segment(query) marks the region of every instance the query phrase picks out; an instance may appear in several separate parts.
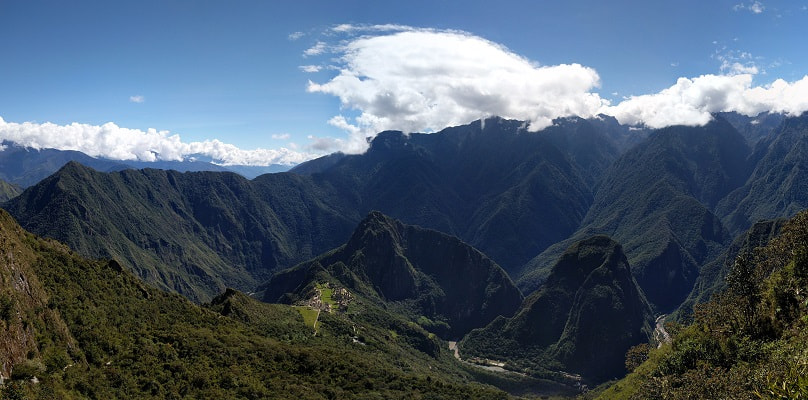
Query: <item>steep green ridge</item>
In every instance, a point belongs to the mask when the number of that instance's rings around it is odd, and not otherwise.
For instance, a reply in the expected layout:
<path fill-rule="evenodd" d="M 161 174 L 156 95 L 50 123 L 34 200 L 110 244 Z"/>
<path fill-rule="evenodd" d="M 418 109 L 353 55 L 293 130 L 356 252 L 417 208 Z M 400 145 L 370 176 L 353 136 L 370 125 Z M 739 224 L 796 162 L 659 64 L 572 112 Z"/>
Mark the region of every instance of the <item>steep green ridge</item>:
<path fill-rule="evenodd" d="M 732 126 L 719 116 L 703 127 L 673 127 L 657 130 L 645 141 L 631 149 L 613 163 L 601 181 L 592 205 L 577 232 L 568 239 L 553 246 L 527 264 L 519 280 L 519 286 L 526 292 L 535 289 L 548 274 L 551 263 L 571 243 L 593 234 L 608 234 L 622 243 L 636 279 L 647 295 L 649 301 L 661 311 L 669 312 L 678 306 L 692 289 L 699 272 L 699 267 L 715 258 L 731 242 L 731 237 L 719 219 L 711 210 L 726 194 L 743 184 L 747 167 L 746 158 L 750 151 L 744 140 Z"/>
<path fill-rule="evenodd" d="M 785 220 L 783 219 L 760 221 L 753 225 L 746 233 L 735 238 L 732 244 L 718 257 L 713 261 L 705 265 L 700 269 L 698 277 L 691 292 L 672 317 L 680 319 L 686 318 L 692 314 L 695 305 L 708 302 L 716 294 L 726 290 L 726 278 L 738 256 L 749 256 L 759 247 L 765 246 L 774 237 L 779 233 Z"/>
<path fill-rule="evenodd" d="M 808 213 L 802 212 L 785 224 L 780 235 L 751 255 L 739 257 L 728 277 L 726 291 L 696 309 L 692 325 L 668 330 L 673 334 L 673 342 L 658 349 L 635 352 L 648 359 L 630 375 L 598 393 L 602 399 L 800 399 L 808 397 L 808 295 Z"/>
<path fill-rule="evenodd" d="M 462 356 L 506 361 L 508 367 L 537 375 L 562 380 L 566 373 L 581 374 L 586 381 L 597 383 L 624 374 L 624 353 L 632 346 L 648 340 L 652 330 L 653 317 L 649 306 L 631 273 L 629 265 L 620 245 L 608 237 L 600 235 L 575 243 L 558 260 L 544 285 L 525 299 L 520 309 L 513 318 L 499 318 L 484 328 L 472 331 L 460 344 Z"/>
<path fill-rule="evenodd" d="M 58 172 L 4 205 L 25 227 L 39 234 L 59 239 L 85 256 L 117 258 L 146 281 L 198 301 L 207 301 L 228 286 L 250 291 L 280 266 L 293 264 L 335 246 L 349 234 L 352 224 L 343 212 L 333 209 L 309 180 L 296 175 L 266 175 L 252 182 L 236 174 L 207 172 L 187 173 L 151 169 L 101 173 L 71 161 Z"/>
<path fill-rule="evenodd" d="M 734 191 L 721 201 L 716 210 L 717 215 L 721 216 L 731 232 L 737 234 L 747 229 L 756 221 L 775 218 L 787 218 L 808 207 L 808 114 L 804 114 L 800 117 L 788 118 L 770 135 L 759 142 L 750 158 L 755 163 L 754 170 L 745 184 Z"/>
<path fill-rule="evenodd" d="M 2 180 L 0 180 L 0 202 L 4 202 L 9 200 L 17 196 L 22 193 L 22 189 L 18 185 L 12 184 Z"/>
<path fill-rule="evenodd" d="M 411 346 L 410 341 L 430 342 L 428 335 L 391 316 L 378 315 L 389 324 L 381 328 L 324 316 L 319 336 L 313 338 L 293 311 L 282 306 L 262 304 L 231 290 L 221 296 L 207 309 L 193 304 L 180 296 L 149 288 L 115 262 L 85 260 L 57 242 L 39 239 L 23 231 L 7 213 L 0 211 L 0 322 L 2 345 L 3 376 L 13 378 L 0 388 L 0 398 L 60 398 L 264 398 L 315 399 L 338 398 L 505 398 L 504 394 L 488 387 L 467 383 L 470 378 L 446 351 L 426 353 Z M 364 345 L 350 341 L 354 331 L 359 332 Z M 28 382 L 32 376 L 38 377 L 38 383 Z"/>
<path fill-rule="evenodd" d="M 348 242 L 339 248 L 290 269 L 277 273 L 263 289 L 265 301 L 274 302 L 282 299 L 291 300 L 305 294 L 312 284 L 334 282 L 377 304 L 397 310 L 430 331 L 447 338 L 457 338 L 474 328 L 484 326 L 500 315 L 511 316 L 522 301 L 521 294 L 504 271 L 486 256 L 456 238 L 436 231 L 405 225 L 378 212 L 371 212 L 359 225 Z"/>

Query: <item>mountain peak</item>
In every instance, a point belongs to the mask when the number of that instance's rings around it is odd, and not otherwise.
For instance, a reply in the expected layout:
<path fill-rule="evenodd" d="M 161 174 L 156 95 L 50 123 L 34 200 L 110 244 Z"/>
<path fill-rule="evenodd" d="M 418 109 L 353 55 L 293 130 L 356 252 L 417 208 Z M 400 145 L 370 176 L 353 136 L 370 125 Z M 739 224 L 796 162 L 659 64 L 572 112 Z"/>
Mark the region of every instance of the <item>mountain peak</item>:
<path fill-rule="evenodd" d="M 564 253 L 554 267 L 551 276 L 556 275 L 566 275 L 573 272 L 581 276 L 586 276 L 597 268 L 604 267 L 611 270 L 616 270 L 623 264 L 627 264 L 626 258 L 622 250 L 622 246 L 610 237 L 605 235 L 595 235 L 575 243 Z"/>
<path fill-rule="evenodd" d="M 432 230 L 404 224 L 379 212 L 373 211 L 363 219 L 346 245 L 315 259 L 276 274 L 268 284 L 265 299 L 273 302 L 288 291 L 304 288 L 324 270 L 333 278 L 360 295 L 404 309 L 416 321 L 421 315 L 431 321 L 425 328 L 445 337 L 457 337 L 476 327 L 483 326 L 500 315 L 511 315 L 523 298 L 506 273 L 495 263 L 483 254 L 457 238 Z"/>
<path fill-rule="evenodd" d="M 537 359 L 542 364 L 563 366 L 564 371 L 581 374 L 586 379 L 595 383 L 624 374 L 623 357 L 628 348 L 648 339 L 652 318 L 651 309 L 633 277 L 621 246 L 607 235 L 596 235 L 574 243 L 558 260 L 544 286 L 527 297 L 513 319 L 495 321 L 485 328 L 472 331 L 462 343 L 462 350 L 481 358 L 505 359 L 509 364 L 535 371 Z"/>

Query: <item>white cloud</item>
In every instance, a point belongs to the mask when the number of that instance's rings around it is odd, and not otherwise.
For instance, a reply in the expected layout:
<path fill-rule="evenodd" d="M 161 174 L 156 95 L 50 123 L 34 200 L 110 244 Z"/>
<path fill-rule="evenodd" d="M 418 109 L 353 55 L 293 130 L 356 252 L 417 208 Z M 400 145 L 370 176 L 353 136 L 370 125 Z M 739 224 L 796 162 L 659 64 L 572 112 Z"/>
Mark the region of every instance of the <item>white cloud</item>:
<path fill-rule="evenodd" d="M 325 83 L 309 82 L 308 91 L 339 96 L 343 108 L 357 110 L 360 115 L 350 119 L 340 114 L 328 122 L 349 132 L 345 152 L 359 152 L 367 147 L 365 138 L 383 130 L 394 129 L 410 132 L 436 130 L 493 115 L 530 121 L 530 129 L 536 130 L 549 126 L 554 118 L 576 115 L 588 117 L 609 103 L 591 90 L 599 86 L 599 77 L 595 70 L 578 64 L 541 66 L 511 52 L 502 46 L 470 34 L 456 31 L 439 31 L 396 26 L 345 26 L 334 28 L 335 32 L 398 30 L 393 34 L 361 36 L 335 48 L 340 56 L 337 66 L 339 74 Z"/>
<path fill-rule="evenodd" d="M 783 113 L 790 115 L 799 115 L 808 110 L 808 75 L 797 81 L 790 83 L 780 79 L 766 86 L 752 86 L 753 77 L 750 73 L 736 75 L 703 75 L 693 79 L 679 78 L 676 84 L 655 94 L 633 96 L 614 106 L 604 107 L 601 111 L 606 114 L 615 116 L 622 124 L 644 124 L 652 128 L 659 128 L 672 125 L 703 125 L 711 120 L 711 113 L 733 111 L 749 116 L 754 116 L 765 111 Z"/>
<path fill-rule="evenodd" d="M 272 139 L 281 140 L 286 140 L 290 138 L 290 134 L 288 133 L 284 133 L 282 134 L 272 134 L 271 137 Z"/>
<path fill-rule="evenodd" d="M 719 75 L 709 74 L 693 78 L 681 77 L 674 85 L 657 93 L 625 97 L 616 105 L 594 92 L 599 86 L 599 76 L 594 69 L 577 64 L 544 66 L 513 53 L 505 47 L 465 32 L 415 28 L 397 25 L 339 25 L 329 30 L 326 35 L 343 37 L 339 45 L 321 44 L 339 57 L 327 60 L 324 68 L 338 72 L 327 82 L 308 82 L 308 92 L 333 95 L 340 99 L 342 112 L 328 120 L 329 124 L 346 132 L 348 137 L 339 139 L 310 136 L 312 150 L 358 153 L 367 149 L 368 138 L 383 130 L 400 130 L 406 132 L 431 132 L 493 115 L 529 121 L 528 129 L 534 131 L 550 126 L 553 119 L 570 116 L 591 117 L 601 113 L 615 116 L 621 123 L 656 128 L 679 124 L 692 126 L 707 124 L 715 112 L 733 111 L 752 116 L 765 111 L 798 115 L 808 109 L 808 76 L 796 82 L 777 80 L 766 86 L 753 86 L 754 75 L 767 73 L 756 65 L 761 59 L 747 52 L 733 50 L 723 46 L 712 57 L 720 62 Z M 754 2 L 746 7 L 757 7 Z"/>
<path fill-rule="evenodd" d="M 302 65 L 304 66 L 299 66 L 300 70 L 307 73 L 314 73 L 319 72 L 322 68 L 321 66 L 313 65 Z"/>
<path fill-rule="evenodd" d="M 721 72 L 730 75 L 748 74 L 755 75 L 759 73 L 759 68 L 753 63 L 749 63 L 731 62 L 724 60 L 720 68 Z"/>
<path fill-rule="evenodd" d="M 135 95 L 129 97 L 130 102 L 137 103 L 141 103 L 145 102 L 145 97 L 141 95 Z"/>
<path fill-rule="evenodd" d="M 120 127 L 110 122 L 100 126 L 76 123 L 65 125 L 26 122 L 22 123 L 7 122 L 0 118 L 0 140 L 8 140 L 24 146 L 36 149 L 49 148 L 80 151 L 94 157 L 101 157 L 118 160 L 163 161 L 181 161 L 192 155 L 199 154 L 210 157 L 224 165 L 251 165 L 296 164 L 317 156 L 319 154 L 303 153 L 284 148 L 276 149 L 260 149 L 245 150 L 216 139 L 190 143 L 182 142 L 179 135 L 172 135 L 167 131 L 158 131 L 152 128 L 145 131 Z"/>
<path fill-rule="evenodd" d="M 326 43 L 319 40 L 316 44 L 309 48 L 304 51 L 304 56 L 314 56 L 322 54 L 326 51 Z"/>
<path fill-rule="evenodd" d="M 303 37 L 306 34 L 304 32 L 296 31 L 298 32 L 294 32 L 288 35 L 288 39 L 291 41 L 295 41 Z"/>
<path fill-rule="evenodd" d="M 377 33 L 381 32 L 412 31 L 435 31 L 428 29 L 420 29 L 405 25 L 395 24 L 375 24 L 371 25 L 365 24 L 361 24 L 357 25 L 353 24 L 341 24 L 333 27 L 331 30 L 335 33 L 343 34 L 346 33 L 350 34 L 362 32 L 366 33 L 373 32 Z"/>
<path fill-rule="evenodd" d="M 308 147 L 316 151 L 326 153 L 331 153 L 339 151 L 347 147 L 346 146 L 345 140 L 337 138 L 325 137 L 317 137 L 309 134 L 308 138 L 310 142 Z"/>
<path fill-rule="evenodd" d="M 753 2 L 736 4 L 732 9 L 736 11 L 747 10 L 755 14 L 762 14 L 765 10 L 765 6 L 759 1 L 751 1 Z"/>
<path fill-rule="evenodd" d="M 720 61 L 719 71 L 723 74 L 729 75 L 748 74 L 755 75 L 761 73 L 765 74 L 765 70 L 761 70 L 755 62 L 763 59 L 760 57 L 755 57 L 749 52 L 731 49 L 726 46 L 722 46 L 715 51 L 711 58 Z"/>

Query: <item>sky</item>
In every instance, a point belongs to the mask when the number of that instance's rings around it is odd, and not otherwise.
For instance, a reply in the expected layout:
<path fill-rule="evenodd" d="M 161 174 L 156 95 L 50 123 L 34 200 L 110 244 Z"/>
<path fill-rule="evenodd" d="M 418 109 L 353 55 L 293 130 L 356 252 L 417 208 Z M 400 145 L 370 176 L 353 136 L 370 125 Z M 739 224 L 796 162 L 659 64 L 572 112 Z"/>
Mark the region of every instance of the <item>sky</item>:
<path fill-rule="evenodd" d="M 220 163 L 249 165 L 294 164 L 335 151 L 360 153 L 367 148 L 367 139 L 380 131 L 431 132 L 494 115 L 523 120 L 527 131 L 540 131 L 558 117 L 613 115 L 622 123 L 656 128 L 675 124 L 700 125 L 710 121 L 710 112 L 735 111 L 752 116 L 768 111 L 797 115 L 808 109 L 808 0 L 638 2 L 634 1 L 454 1 L 442 0 L 395 2 L 373 1 L 78 1 L 0 0 L 0 138 L 32 147 L 78 150 L 98 157 L 147 161 L 204 158 Z"/>

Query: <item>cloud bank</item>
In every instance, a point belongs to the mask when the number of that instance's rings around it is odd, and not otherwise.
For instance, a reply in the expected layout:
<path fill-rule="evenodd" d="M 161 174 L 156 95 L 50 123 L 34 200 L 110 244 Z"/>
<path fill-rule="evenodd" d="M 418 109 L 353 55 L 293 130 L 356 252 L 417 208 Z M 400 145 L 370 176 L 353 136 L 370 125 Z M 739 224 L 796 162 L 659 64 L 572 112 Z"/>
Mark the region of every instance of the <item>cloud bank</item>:
<path fill-rule="evenodd" d="M 495 43 L 464 32 L 411 29 L 384 35 L 360 37 L 336 47 L 338 53 L 337 76 L 324 83 L 308 82 L 308 92 L 331 94 L 339 98 L 344 109 L 356 110 L 360 114 L 352 118 L 337 114 L 329 123 L 350 132 L 347 152 L 362 151 L 366 146 L 365 137 L 387 129 L 396 129 L 408 132 L 436 130 L 493 115 L 530 121 L 530 129 L 537 130 L 548 126 L 559 116 L 592 115 L 608 103 L 591 90 L 599 86 L 599 77 L 595 70 L 578 64 L 542 66 L 528 60 Z M 342 25 L 336 28 L 336 32 L 356 32 L 358 27 Z M 367 27 L 371 31 L 379 31 L 380 27 Z M 390 29 L 404 29 L 398 25 Z"/>
<path fill-rule="evenodd" d="M 211 158 L 221 165 L 244 165 L 265 166 L 275 164 L 296 164 L 315 157 L 315 154 L 297 152 L 286 148 L 245 150 L 216 139 L 189 143 L 183 142 L 178 134 L 172 135 L 167 131 L 158 131 L 152 128 L 145 131 L 120 127 L 110 122 L 100 126 L 76 123 L 61 125 L 50 123 L 18 123 L 6 122 L 0 116 L 0 139 L 14 142 L 20 145 L 37 149 L 50 148 L 79 151 L 94 157 L 100 157 L 117 160 L 160 161 L 183 161 L 191 156 L 202 155 Z"/>
<path fill-rule="evenodd" d="M 77 123 L 66 125 L 6 122 L 0 117 L 0 139 L 37 149 L 48 148 L 80 151 L 93 156 L 119 160 L 182 160 L 198 155 L 209 157 L 224 165 L 249 165 L 296 164 L 330 152 L 361 153 L 368 148 L 368 139 L 381 131 L 390 129 L 408 132 L 431 132 L 494 115 L 527 121 L 529 130 L 536 131 L 551 125 L 556 118 L 571 116 L 590 117 L 602 114 L 613 115 L 623 124 L 660 128 L 671 125 L 702 125 L 710 121 L 712 113 L 732 110 L 752 117 L 764 111 L 798 115 L 808 110 L 808 76 L 791 82 L 780 79 L 764 85 L 755 85 L 755 77 L 763 75 L 751 54 L 721 50 L 712 57 L 721 64 L 717 74 L 707 74 L 693 78 L 681 77 L 671 86 L 655 93 L 632 96 L 614 105 L 597 93 L 601 79 L 595 69 L 578 64 L 543 65 L 523 57 L 498 44 L 465 32 L 415 28 L 399 25 L 340 25 L 330 29 L 303 52 L 303 58 L 312 63 L 298 67 L 305 73 L 333 73 L 325 82 L 308 82 L 307 91 L 333 96 L 340 100 L 342 111 L 328 120 L 329 124 L 345 132 L 347 136 L 338 138 L 310 136 L 303 152 L 292 142 L 288 148 L 245 150 L 217 139 L 187 143 L 168 131 L 127 129 L 110 122 L 100 126 Z M 132 103 L 145 101 L 144 96 L 130 96 Z M 272 135 L 273 139 L 286 140 L 287 135 Z M 289 39 L 300 39 L 302 35 L 292 34 Z"/>
<path fill-rule="evenodd" d="M 808 110 L 808 76 L 791 83 L 779 79 L 768 85 L 762 86 L 753 86 L 753 74 L 738 74 L 736 75 L 703 75 L 693 79 L 679 78 L 676 84 L 657 93 L 631 97 L 614 106 L 604 107 L 600 112 L 616 117 L 620 123 L 632 125 L 642 124 L 652 128 L 660 128 L 672 125 L 703 125 L 711 120 L 711 113 L 732 111 L 749 116 L 754 116 L 764 112 L 782 113 L 793 116 L 799 115 Z"/>
<path fill-rule="evenodd" d="M 694 78 L 681 78 L 673 85 L 656 93 L 630 97 L 615 105 L 596 93 L 600 79 L 595 69 L 578 64 L 542 65 L 518 55 L 500 45 L 465 32 L 415 28 L 397 25 L 360 26 L 339 24 L 326 36 L 343 38 L 339 46 L 318 42 L 316 48 L 332 62 L 327 68 L 338 73 L 325 83 L 309 82 L 307 91 L 337 96 L 340 100 L 343 112 L 331 118 L 328 123 L 349 133 L 347 139 L 324 139 L 317 142 L 317 149 L 329 148 L 350 153 L 361 152 L 367 147 L 367 138 L 388 129 L 410 132 L 429 132 L 493 115 L 529 121 L 529 130 L 539 130 L 551 125 L 553 119 L 568 116 L 591 117 L 601 113 L 615 116 L 621 123 L 656 128 L 672 125 L 700 125 L 708 123 L 713 112 L 734 111 L 751 116 L 766 111 L 797 115 L 808 110 L 808 76 L 793 82 L 778 80 L 763 86 L 754 86 L 753 77 L 760 72 L 745 52 L 741 58 L 723 57 L 719 75 L 704 75 Z M 312 56 L 310 49 L 304 55 Z"/>

